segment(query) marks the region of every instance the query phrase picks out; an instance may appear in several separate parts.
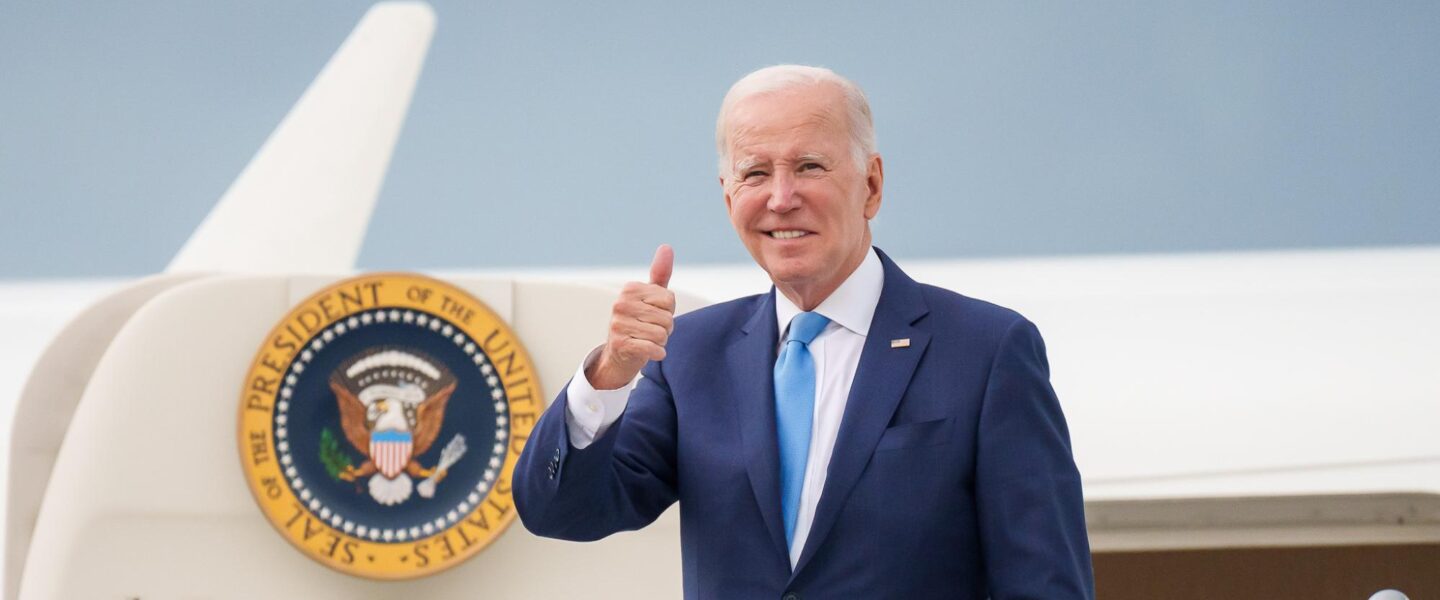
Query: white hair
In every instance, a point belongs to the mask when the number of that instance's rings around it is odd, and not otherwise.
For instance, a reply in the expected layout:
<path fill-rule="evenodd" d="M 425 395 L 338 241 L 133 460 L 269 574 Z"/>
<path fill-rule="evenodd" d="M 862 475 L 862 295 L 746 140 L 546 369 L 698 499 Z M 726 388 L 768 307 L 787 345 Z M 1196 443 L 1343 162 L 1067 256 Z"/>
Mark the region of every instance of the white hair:
<path fill-rule="evenodd" d="M 858 169 L 864 171 L 869 158 L 877 152 L 873 120 L 868 101 L 863 91 L 858 85 L 826 68 L 820 67 L 787 64 L 767 67 L 751 72 L 733 84 L 723 99 L 716 125 L 716 144 L 719 157 L 718 167 L 720 176 L 724 179 L 732 167 L 730 163 L 727 118 L 734 105 L 752 96 L 827 83 L 839 86 L 843 92 L 852 154 Z"/>

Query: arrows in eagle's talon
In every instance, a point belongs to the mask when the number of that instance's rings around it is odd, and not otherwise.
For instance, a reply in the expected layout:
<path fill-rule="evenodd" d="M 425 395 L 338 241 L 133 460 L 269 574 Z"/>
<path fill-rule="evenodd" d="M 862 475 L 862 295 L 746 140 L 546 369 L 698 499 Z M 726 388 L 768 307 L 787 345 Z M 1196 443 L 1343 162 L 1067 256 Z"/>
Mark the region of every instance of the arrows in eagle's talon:
<path fill-rule="evenodd" d="M 455 464 L 467 451 L 464 436 L 457 433 L 442 451 L 440 461 L 430 475 L 418 484 L 417 491 L 420 496 L 427 499 L 433 497 L 436 485 L 445 475 L 449 468 Z"/>

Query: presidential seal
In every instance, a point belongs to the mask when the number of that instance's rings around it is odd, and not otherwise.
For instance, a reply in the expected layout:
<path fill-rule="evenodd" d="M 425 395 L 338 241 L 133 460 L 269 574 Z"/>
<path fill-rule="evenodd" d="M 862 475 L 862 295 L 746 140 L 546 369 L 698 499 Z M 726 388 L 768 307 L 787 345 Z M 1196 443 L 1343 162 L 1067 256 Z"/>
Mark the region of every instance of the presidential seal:
<path fill-rule="evenodd" d="M 288 541 L 310 558 L 342 572 L 375 579 L 403 579 L 425 576 L 459 564 L 491 543 L 515 517 L 509 480 L 523 445 L 543 408 L 537 373 L 522 346 L 504 322 L 480 301 L 442 281 L 411 274 L 373 274 L 338 282 L 301 302 L 267 335 L 246 376 L 239 409 L 239 451 L 248 485 L 266 518 Z"/>

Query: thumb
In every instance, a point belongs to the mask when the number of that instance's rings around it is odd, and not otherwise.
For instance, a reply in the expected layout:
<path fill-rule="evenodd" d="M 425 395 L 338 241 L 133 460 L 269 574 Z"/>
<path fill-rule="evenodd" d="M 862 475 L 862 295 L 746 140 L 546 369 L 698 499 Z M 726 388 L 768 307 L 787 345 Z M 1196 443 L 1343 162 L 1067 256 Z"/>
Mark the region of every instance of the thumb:
<path fill-rule="evenodd" d="M 650 283 L 663 287 L 667 287 L 671 277 L 673 268 L 674 256 L 673 249 L 667 244 L 661 244 L 656 251 L 650 269 Z"/>

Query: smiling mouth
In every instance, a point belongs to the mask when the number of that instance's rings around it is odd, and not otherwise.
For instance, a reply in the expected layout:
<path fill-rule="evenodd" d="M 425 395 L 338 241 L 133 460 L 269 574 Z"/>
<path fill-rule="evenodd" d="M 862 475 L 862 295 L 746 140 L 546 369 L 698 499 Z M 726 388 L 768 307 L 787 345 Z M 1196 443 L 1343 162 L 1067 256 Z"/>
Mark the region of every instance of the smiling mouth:
<path fill-rule="evenodd" d="M 801 230 L 778 230 L 768 232 L 768 235 L 773 239 L 783 240 L 794 239 L 809 235 L 809 232 Z"/>

